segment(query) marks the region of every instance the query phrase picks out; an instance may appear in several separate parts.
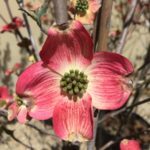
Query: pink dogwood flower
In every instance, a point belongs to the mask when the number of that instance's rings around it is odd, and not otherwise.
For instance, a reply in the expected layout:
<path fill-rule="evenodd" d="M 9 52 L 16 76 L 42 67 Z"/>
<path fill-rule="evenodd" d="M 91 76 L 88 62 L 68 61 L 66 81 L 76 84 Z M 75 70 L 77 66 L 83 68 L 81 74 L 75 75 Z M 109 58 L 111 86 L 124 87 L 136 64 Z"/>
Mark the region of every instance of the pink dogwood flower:
<path fill-rule="evenodd" d="M 24 71 L 20 76 L 17 82 L 16 89 L 16 93 L 20 98 L 23 106 L 25 106 L 27 114 L 31 117 L 40 120 L 44 120 L 53 117 L 53 125 L 56 135 L 65 140 L 72 141 L 83 141 L 92 139 L 93 135 L 93 106 L 98 109 L 111 110 L 119 108 L 125 104 L 131 92 L 131 84 L 128 75 L 133 72 L 133 68 L 128 59 L 118 54 L 109 52 L 103 52 L 93 53 L 93 45 L 91 37 L 82 25 L 82 24 L 77 21 L 73 21 L 66 30 L 60 30 L 59 28 L 55 27 L 49 29 L 48 37 L 40 53 L 41 59 L 43 60 L 33 64 Z M 24 114 L 22 117 L 26 117 Z"/>
<path fill-rule="evenodd" d="M 0 89 L 0 108 L 5 108 L 9 102 L 10 102 L 12 98 L 9 93 L 8 88 L 5 86 L 1 86 Z"/>
<path fill-rule="evenodd" d="M 12 22 L 1 27 L 0 28 L 0 33 L 7 32 L 5 31 L 10 32 L 12 32 L 10 31 L 16 30 L 16 29 L 24 26 L 23 21 L 21 18 L 17 17 L 16 17 L 14 18 L 13 18 Z"/>
<path fill-rule="evenodd" d="M 137 140 L 133 140 L 123 139 L 120 144 L 120 150 L 141 150 L 141 148 L 139 142 Z"/>
<path fill-rule="evenodd" d="M 21 66 L 21 64 L 20 63 L 16 63 L 16 65 L 15 63 L 12 69 L 9 69 L 5 70 L 5 74 L 6 76 L 10 76 L 12 74 L 17 72 L 17 71 Z"/>
<path fill-rule="evenodd" d="M 9 94 L 8 88 L 5 86 L 1 86 L 0 89 L 0 108 L 4 109 L 8 109 L 8 116 L 7 117 L 9 121 L 10 119 L 10 121 L 14 119 L 16 116 L 17 115 L 13 113 L 17 111 L 16 109 L 13 109 L 13 111 L 10 111 L 12 106 L 13 101 L 13 97 Z M 13 114 L 15 115 L 12 115 Z"/>
<path fill-rule="evenodd" d="M 17 120 L 21 123 L 25 123 L 27 119 L 28 113 L 28 112 L 29 106 L 27 110 L 26 104 L 27 105 L 25 97 L 23 101 L 17 96 L 15 96 L 14 99 L 15 100 L 8 108 L 8 120 L 11 121 L 17 117 Z"/>
<path fill-rule="evenodd" d="M 100 1 L 98 0 L 72 0 L 70 1 L 71 3 L 71 9 L 70 7 L 71 12 L 75 14 L 75 20 L 77 20 L 84 24 L 93 24 L 95 17 L 96 12 L 97 12 L 101 5 L 100 6 Z"/>

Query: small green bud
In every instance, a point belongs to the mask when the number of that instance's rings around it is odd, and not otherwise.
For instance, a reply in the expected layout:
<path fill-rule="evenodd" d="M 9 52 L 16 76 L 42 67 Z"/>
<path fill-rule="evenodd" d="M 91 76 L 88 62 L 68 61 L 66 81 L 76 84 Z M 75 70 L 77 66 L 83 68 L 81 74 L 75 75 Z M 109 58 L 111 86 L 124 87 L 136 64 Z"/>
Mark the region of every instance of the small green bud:
<path fill-rule="evenodd" d="M 79 82 L 78 85 L 79 88 L 81 89 L 83 86 L 83 84 Z"/>
<path fill-rule="evenodd" d="M 67 87 L 68 91 L 69 90 L 72 88 L 72 84 L 68 84 Z"/>
<path fill-rule="evenodd" d="M 78 75 L 79 74 L 79 70 L 75 70 L 75 74 Z"/>
<path fill-rule="evenodd" d="M 63 87 L 67 84 L 66 83 L 65 81 L 61 81 L 60 83 L 61 87 Z"/>
<path fill-rule="evenodd" d="M 80 72 L 80 76 L 83 77 L 84 75 L 84 73 L 82 72 Z"/>
<path fill-rule="evenodd" d="M 66 92 L 67 92 L 67 87 L 62 88 L 63 91 Z"/>
<path fill-rule="evenodd" d="M 75 77 L 75 73 L 71 73 L 70 76 L 74 78 Z"/>
<path fill-rule="evenodd" d="M 74 70 L 70 70 L 70 74 L 75 72 L 74 71 Z"/>
<path fill-rule="evenodd" d="M 88 85 L 86 83 L 84 86 L 84 89 L 87 89 Z"/>
<path fill-rule="evenodd" d="M 82 88 L 80 91 L 80 94 L 84 94 L 85 92 L 84 88 L 83 90 Z"/>
<path fill-rule="evenodd" d="M 73 80 L 72 84 L 75 85 L 77 84 L 77 81 L 75 80 Z"/>
<path fill-rule="evenodd" d="M 68 77 L 69 75 L 69 73 L 65 73 L 64 76 L 64 77 Z"/>
<path fill-rule="evenodd" d="M 75 94 L 74 93 L 73 90 L 69 90 L 68 94 L 69 93 L 71 95 Z"/>
<path fill-rule="evenodd" d="M 79 89 L 80 88 L 76 87 L 75 86 L 74 91 L 76 94 L 79 93 Z"/>
<path fill-rule="evenodd" d="M 66 79 L 66 80 L 68 84 L 71 80 L 71 78 L 69 77 L 67 78 Z"/>
<path fill-rule="evenodd" d="M 83 83 L 84 83 L 84 79 L 82 78 L 80 78 L 80 82 Z"/>

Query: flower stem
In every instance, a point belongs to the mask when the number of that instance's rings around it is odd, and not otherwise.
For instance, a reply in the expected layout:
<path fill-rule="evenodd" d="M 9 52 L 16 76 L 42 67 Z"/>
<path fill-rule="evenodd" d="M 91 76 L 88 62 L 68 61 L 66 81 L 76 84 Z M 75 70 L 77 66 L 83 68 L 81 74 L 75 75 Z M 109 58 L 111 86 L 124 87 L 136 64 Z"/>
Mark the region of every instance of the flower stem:
<path fill-rule="evenodd" d="M 56 24 L 58 25 L 62 25 L 66 23 L 67 23 L 68 19 L 67 10 L 67 1 L 65 0 L 53 0 L 55 14 Z"/>
<path fill-rule="evenodd" d="M 36 61 L 40 60 L 39 54 L 38 53 L 36 44 L 32 34 L 31 28 L 26 14 L 23 12 L 22 14 L 25 22 L 27 31 L 32 45 L 32 52 L 34 57 Z M 19 7 L 22 8 L 23 7 L 23 3 L 20 3 L 18 2 Z"/>

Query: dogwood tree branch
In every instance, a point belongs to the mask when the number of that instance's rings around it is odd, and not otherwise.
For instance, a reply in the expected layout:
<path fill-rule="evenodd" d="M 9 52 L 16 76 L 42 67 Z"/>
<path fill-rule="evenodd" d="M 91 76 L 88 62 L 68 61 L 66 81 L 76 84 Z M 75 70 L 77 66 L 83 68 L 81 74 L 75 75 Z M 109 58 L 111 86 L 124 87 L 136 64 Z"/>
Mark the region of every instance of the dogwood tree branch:
<path fill-rule="evenodd" d="M 141 101 L 136 103 L 129 106 L 124 107 L 116 111 L 111 112 L 106 115 L 100 120 L 98 122 L 99 124 L 111 117 L 113 117 L 126 111 L 132 109 L 137 106 L 150 102 L 150 98 L 146 98 L 148 99 L 145 99 Z"/>
<path fill-rule="evenodd" d="M 25 38 L 21 33 L 19 30 L 20 29 L 17 29 L 14 31 L 15 35 L 17 41 L 20 42 L 20 41 L 23 42 Z M 13 16 L 12 12 L 10 8 L 10 5 L 8 0 L 6 0 L 4 1 L 8 12 L 11 19 L 12 20 L 13 20 Z M 31 57 L 32 53 L 32 52 L 28 46 L 27 44 L 25 48 L 26 50 Z"/>
<path fill-rule="evenodd" d="M 131 7 L 129 13 L 128 13 L 124 24 L 124 28 L 119 42 L 118 45 L 116 52 L 118 53 L 122 53 L 123 48 L 128 34 L 129 28 L 132 23 L 132 21 L 134 14 L 136 6 L 137 6 L 138 0 L 132 0 Z"/>
<path fill-rule="evenodd" d="M 13 19 L 13 16 L 11 10 L 9 6 L 8 0 L 3 1 L 5 2 L 9 15 L 11 20 Z"/>
<path fill-rule="evenodd" d="M 25 22 L 27 31 L 31 42 L 32 48 L 32 52 L 34 57 L 36 61 L 40 60 L 40 57 L 39 57 L 36 44 L 32 34 L 31 28 L 27 17 L 25 13 L 23 11 L 22 13 L 23 17 Z M 19 2 L 17 1 L 18 4 L 20 8 L 22 8 L 24 4 L 23 2 Z"/>
<path fill-rule="evenodd" d="M 134 138 L 140 135 L 145 133 L 149 134 L 150 132 L 150 128 L 148 128 L 140 132 L 134 134 L 128 135 L 130 136 L 126 136 L 116 139 L 118 140 L 112 140 L 108 142 L 104 145 L 102 147 L 101 146 L 99 150 L 106 150 L 111 146 L 115 144 L 124 139 L 129 139 L 127 138 L 131 139 L 129 138 Z"/>
<path fill-rule="evenodd" d="M 68 19 L 67 10 L 67 1 L 65 0 L 53 0 L 55 14 L 56 24 L 58 25 L 62 25 L 66 23 L 67 23 Z"/>
<path fill-rule="evenodd" d="M 4 18 L 2 14 L 0 14 L 0 17 L 2 21 L 6 24 L 8 24 L 8 23 L 5 18 Z"/>
<path fill-rule="evenodd" d="M 112 8 L 113 0 L 102 0 L 102 7 L 100 8 L 99 17 L 97 21 L 97 25 L 98 31 L 97 31 L 98 33 L 97 38 L 96 51 L 105 51 L 109 50 L 107 48 L 108 35 L 110 26 L 110 22 L 111 12 Z"/>

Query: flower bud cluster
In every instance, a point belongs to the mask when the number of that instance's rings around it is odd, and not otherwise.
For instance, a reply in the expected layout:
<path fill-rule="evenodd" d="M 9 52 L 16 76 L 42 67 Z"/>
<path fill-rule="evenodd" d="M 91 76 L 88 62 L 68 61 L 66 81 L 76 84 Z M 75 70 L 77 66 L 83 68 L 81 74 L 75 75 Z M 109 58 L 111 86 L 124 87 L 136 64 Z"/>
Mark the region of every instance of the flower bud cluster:
<path fill-rule="evenodd" d="M 86 13 L 86 11 L 88 8 L 88 1 L 86 0 L 77 0 L 76 7 L 76 11 L 79 13 Z"/>
<path fill-rule="evenodd" d="M 65 73 L 60 82 L 60 86 L 62 89 L 62 91 L 72 96 L 82 96 L 83 94 L 84 92 L 85 94 L 88 84 L 87 74 L 86 76 L 83 72 L 79 72 L 79 70 L 70 70 L 70 72 L 69 73 Z"/>

